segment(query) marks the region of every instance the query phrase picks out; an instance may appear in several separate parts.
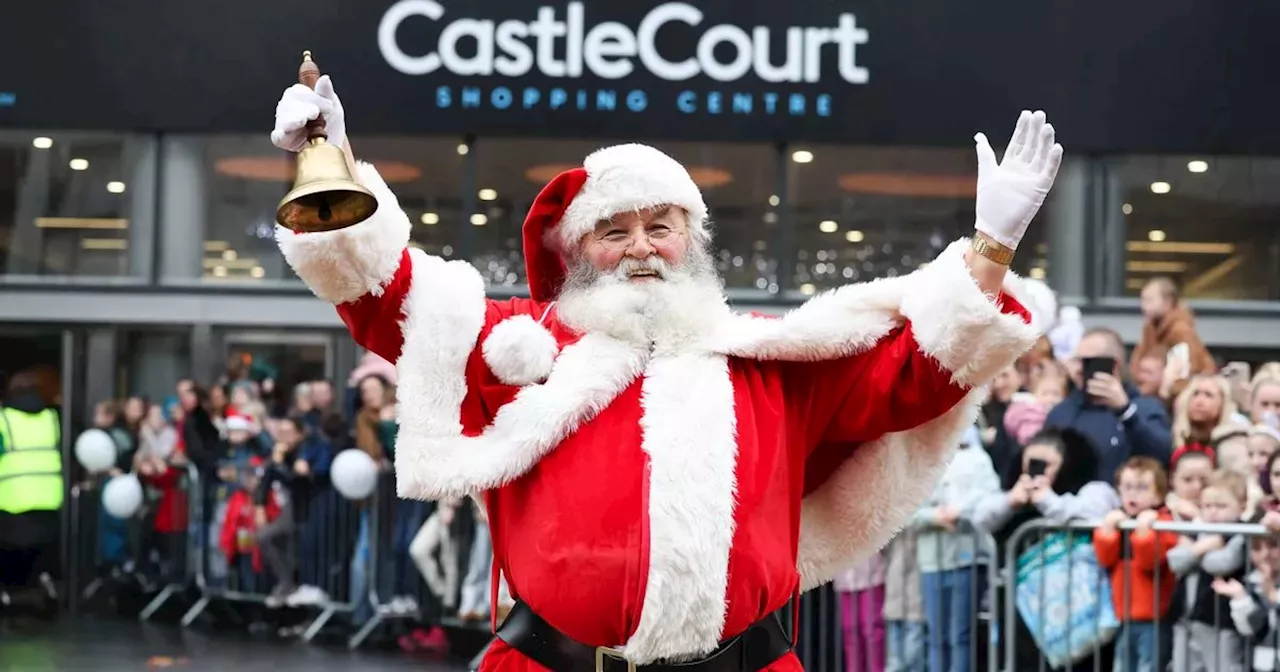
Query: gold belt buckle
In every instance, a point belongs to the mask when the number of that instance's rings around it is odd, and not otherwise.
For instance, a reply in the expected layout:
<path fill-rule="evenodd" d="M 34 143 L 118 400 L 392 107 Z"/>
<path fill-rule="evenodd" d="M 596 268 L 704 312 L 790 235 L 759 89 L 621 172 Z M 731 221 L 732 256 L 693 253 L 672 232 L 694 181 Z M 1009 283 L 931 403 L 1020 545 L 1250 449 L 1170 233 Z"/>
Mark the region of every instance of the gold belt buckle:
<path fill-rule="evenodd" d="M 636 672 L 637 665 L 623 656 L 620 652 L 610 647 L 601 646 L 596 648 L 595 653 L 595 672 L 605 672 L 605 664 L 606 660 L 614 660 L 626 663 L 626 668 L 627 672 Z"/>

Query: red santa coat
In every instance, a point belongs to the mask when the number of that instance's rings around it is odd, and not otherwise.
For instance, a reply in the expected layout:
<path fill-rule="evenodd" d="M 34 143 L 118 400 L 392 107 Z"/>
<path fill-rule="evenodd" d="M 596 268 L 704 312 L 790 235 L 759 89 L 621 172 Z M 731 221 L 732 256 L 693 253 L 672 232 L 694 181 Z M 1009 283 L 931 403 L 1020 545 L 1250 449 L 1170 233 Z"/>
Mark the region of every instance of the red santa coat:
<path fill-rule="evenodd" d="M 431 500 L 483 492 L 493 540 L 495 564 L 515 595 L 560 631 L 586 645 L 618 647 L 636 663 L 699 655 L 785 604 L 799 590 L 819 585 L 891 539 L 933 488 L 964 428 L 971 424 L 991 379 L 1032 345 L 1037 336 L 1022 305 L 1007 292 L 994 302 L 980 292 L 962 259 L 967 242 L 956 242 L 930 265 L 908 276 L 843 287 L 816 297 L 781 319 L 729 313 L 701 339 L 667 347 L 638 347 L 600 333 L 578 334 L 557 321 L 554 306 L 525 299 L 487 300 L 483 279 L 470 265 L 407 249 L 410 222 L 371 165 L 359 164 L 360 180 L 379 196 L 377 215 L 344 231 L 298 235 L 280 228 L 277 235 L 286 259 L 319 297 L 333 302 L 358 343 L 398 365 L 400 428 L 395 466 L 400 497 Z M 498 641 L 481 667 L 484 671 L 541 669 Z M 802 669 L 793 655 L 768 668 L 777 671 Z"/>

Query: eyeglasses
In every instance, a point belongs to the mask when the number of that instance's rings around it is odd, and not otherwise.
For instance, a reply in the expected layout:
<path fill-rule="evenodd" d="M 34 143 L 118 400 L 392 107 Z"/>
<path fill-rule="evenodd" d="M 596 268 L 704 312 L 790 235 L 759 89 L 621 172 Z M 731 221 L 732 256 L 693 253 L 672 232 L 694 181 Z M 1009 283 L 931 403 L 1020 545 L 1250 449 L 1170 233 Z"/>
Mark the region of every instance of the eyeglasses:
<path fill-rule="evenodd" d="M 684 232 L 664 225 L 658 225 L 647 230 L 641 235 L 647 239 L 648 244 L 655 248 L 664 249 L 671 247 L 681 239 Z M 634 237 L 626 231 L 615 229 L 598 236 L 593 236 L 593 242 L 597 243 L 610 252 L 622 252 L 631 248 L 634 243 Z"/>

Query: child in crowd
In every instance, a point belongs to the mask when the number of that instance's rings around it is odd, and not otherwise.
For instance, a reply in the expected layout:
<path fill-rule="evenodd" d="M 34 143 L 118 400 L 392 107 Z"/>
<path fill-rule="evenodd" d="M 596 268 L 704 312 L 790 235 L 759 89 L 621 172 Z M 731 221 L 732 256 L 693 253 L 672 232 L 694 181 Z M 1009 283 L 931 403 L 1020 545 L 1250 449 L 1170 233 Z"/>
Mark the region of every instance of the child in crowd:
<path fill-rule="evenodd" d="M 834 586 L 840 601 L 840 615 L 847 672 L 882 672 L 885 668 L 884 618 L 883 614 L 885 590 L 885 559 L 881 553 L 875 553 L 835 577 Z"/>
<path fill-rule="evenodd" d="M 1231 619 L 1238 633 L 1247 638 L 1254 644 L 1251 669 L 1255 672 L 1274 672 L 1280 668 L 1277 649 L 1277 616 L 1277 580 L 1280 576 L 1280 541 L 1266 537 L 1253 537 L 1250 544 L 1250 560 L 1253 568 L 1244 584 L 1235 579 L 1216 579 L 1213 585 L 1215 592 L 1230 599 Z"/>
<path fill-rule="evenodd" d="M 1029 392 L 1015 394 L 1004 417 L 1005 429 L 1016 441 L 1019 446 L 1025 446 L 1029 440 L 1043 428 L 1047 414 L 1064 399 L 1067 391 L 1067 379 L 1065 374 L 1057 364 L 1045 366 L 1041 375 L 1036 378 Z"/>
<path fill-rule="evenodd" d="M 1172 474 L 1171 492 L 1167 495 L 1165 503 L 1174 520 L 1185 521 L 1193 521 L 1200 518 L 1199 504 L 1202 491 L 1214 469 L 1215 456 L 1212 449 L 1195 446 L 1184 446 L 1173 453 L 1170 463 Z"/>
<path fill-rule="evenodd" d="M 1186 538 L 1167 554 L 1168 564 L 1183 581 L 1186 599 L 1184 617 L 1174 630 L 1173 672 L 1244 672 L 1244 641 L 1229 619 L 1231 599 L 1214 592 L 1214 579 L 1244 580 L 1248 542 L 1243 535 L 1201 534 L 1194 541 Z M 1202 492 L 1200 505 L 1202 521 L 1208 523 L 1239 523 L 1246 507 L 1248 496 L 1246 478 L 1235 472 L 1220 468 L 1211 476 Z"/>
<path fill-rule="evenodd" d="M 1110 573 L 1112 599 L 1116 614 L 1124 624 L 1115 653 L 1115 670 L 1125 672 L 1153 672 L 1164 669 L 1156 642 L 1168 640 L 1169 632 L 1159 632 L 1160 624 L 1168 610 L 1173 596 L 1176 580 L 1165 559 L 1166 553 L 1178 544 L 1179 535 L 1172 532 L 1156 532 L 1151 529 L 1154 522 L 1173 520 L 1163 505 L 1168 488 L 1166 472 L 1159 462 L 1149 457 L 1132 457 L 1119 470 L 1116 483 L 1122 507 L 1109 513 L 1094 533 L 1093 541 L 1099 564 Z M 1121 523 L 1131 519 L 1136 520 L 1137 528 L 1126 535 L 1117 529 Z"/>
<path fill-rule="evenodd" d="M 917 531 L 909 525 L 883 550 L 886 558 L 884 605 L 883 615 L 885 626 L 885 672 L 925 672 L 927 664 L 926 627 L 920 577 L 917 566 Z"/>
<path fill-rule="evenodd" d="M 977 638 L 973 630 L 979 601 L 986 589 L 984 567 L 995 550 L 988 535 L 976 534 L 969 522 L 969 515 L 977 502 L 988 495 L 1001 492 L 999 478 L 988 454 L 982 447 L 979 433 L 975 426 L 966 436 L 936 487 L 912 521 L 919 527 L 917 562 L 921 578 L 929 642 L 929 667 L 932 672 L 967 672 L 971 669 L 972 645 Z"/>
<path fill-rule="evenodd" d="M 258 525 L 255 514 L 253 495 L 260 485 L 259 471 L 262 467 L 262 459 L 254 457 L 240 470 L 238 483 L 227 500 L 225 516 L 221 525 L 219 544 L 228 566 L 236 570 L 232 574 L 237 580 L 233 585 L 233 589 L 249 592 L 258 587 L 257 577 L 262 571 L 262 561 L 260 550 L 255 542 Z M 268 518 L 276 513 L 273 506 L 268 506 Z"/>
<path fill-rule="evenodd" d="M 1253 464 L 1248 444 L 1249 426 L 1226 423 L 1214 429 L 1211 440 L 1216 456 L 1218 467 L 1239 473 L 1245 477 L 1248 490 L 1248 501 L 1243 517 L 1248 518 L 1258 509 L 1264 496 L 1260 483 L 1260 474 Z"/>
<path fill-rule="evenodd" d="M 1261 475 L 1266 471 L 1268 463 L 1273 455 L 1280 451 L 1280 432 L 1265 424 L 1257 424 L 1248 429 L 1246 441 L 1250 462 L 1255 474 Z"/>

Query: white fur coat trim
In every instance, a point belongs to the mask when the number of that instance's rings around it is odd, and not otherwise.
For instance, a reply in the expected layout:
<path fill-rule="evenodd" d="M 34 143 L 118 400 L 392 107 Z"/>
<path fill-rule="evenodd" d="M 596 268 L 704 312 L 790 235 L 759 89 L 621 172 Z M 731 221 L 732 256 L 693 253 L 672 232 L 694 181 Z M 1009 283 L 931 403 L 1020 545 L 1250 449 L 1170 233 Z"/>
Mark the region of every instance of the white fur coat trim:
<path fill-rule="evenodd" d="M 549 376 L 559 349 L 556 339 L 548 330 L 528 315 L 516 315 L 502 321 L 493 328 L 482 344 L 482 356 L 492 372 L 503 383 L 514 386 L 522 386 L 543 382 Z"/>
<path fill-rule="evenodd" d="M 619 213 L 666 205 L 679 206 L 688 212 L 690 227 L 703 234 L 708 213 L 702 194 L 684 166 L 655 148 L 639 144 L 623 144 L 600 149 L 589 155 L 584 161 L 587 179 L 566 210 L 560 224 L 552 230 L 555 234 L 549 242 L 553 250 L 571 249 L 583 235 L 592 231 L 600 220 L 607 219 Z"/>
<path fill-rule="evenodd" d="M 381 295 L 384 287 L 394 276 L 410 238 L 411 224 L 394 195 L 371 164 L 361 162 L 356 164 L 357 180 L 374 193 L 379 207 L 369 219 L 347 228 L 329 232 L 297 233 L 280 226 L 276 226 L 276 239 L 285 259 L 316 296 L 335 305 L 355 301 L 366 294 Z"/>

